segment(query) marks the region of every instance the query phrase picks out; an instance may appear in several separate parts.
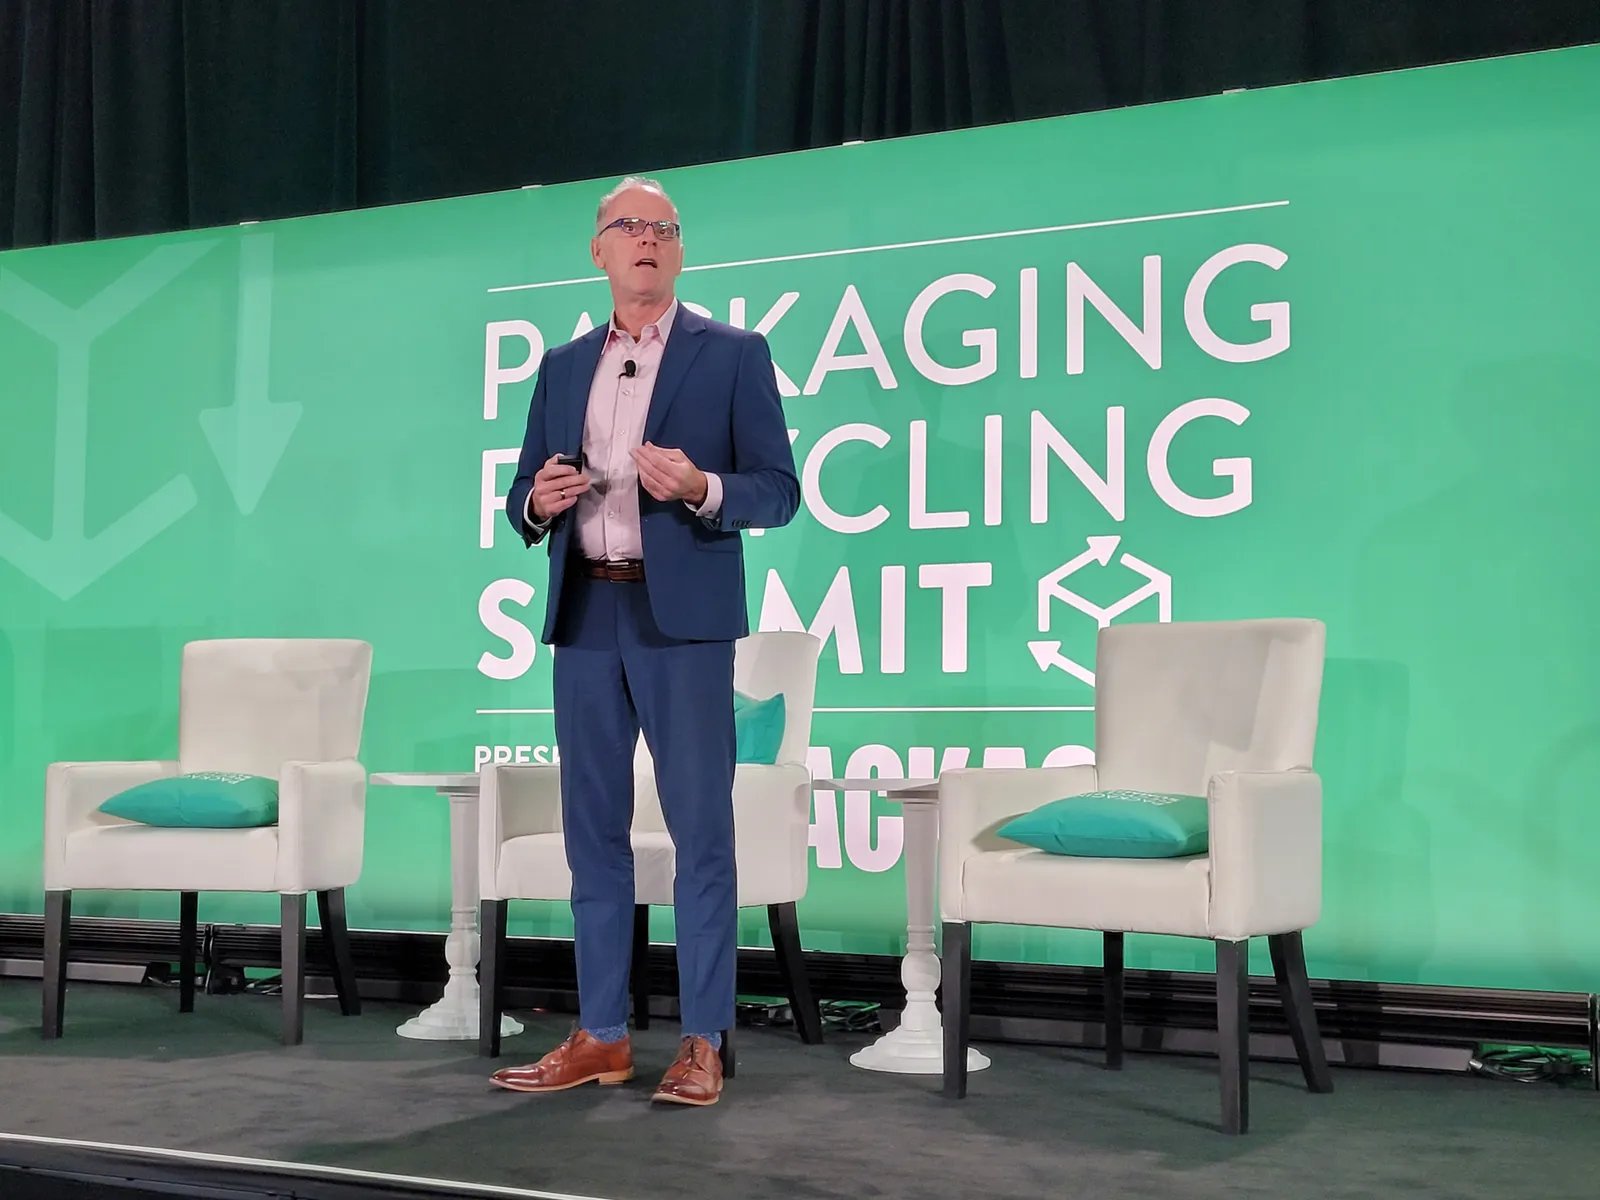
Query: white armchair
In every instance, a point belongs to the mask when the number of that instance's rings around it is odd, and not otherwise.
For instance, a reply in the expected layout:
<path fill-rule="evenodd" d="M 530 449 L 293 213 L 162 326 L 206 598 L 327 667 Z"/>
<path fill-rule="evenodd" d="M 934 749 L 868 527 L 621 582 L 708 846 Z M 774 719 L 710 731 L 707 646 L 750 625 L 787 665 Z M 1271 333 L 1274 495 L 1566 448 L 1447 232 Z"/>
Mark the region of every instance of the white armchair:
<path fill-rule="evenodd" d="M 734 688 L 757 699 L 783 693 L 787 723 L 774 765 L 738 764 L 733 791 L 738 906 L 766 906 L 777 958 L 799 1034 L 808 1044 L 822 1041 L 820 1012 L 805 975 L 795 905 L 805 895 L 808 875 L 811 778 L 805 761 L 809 747 L 820 640 L 804 632 L 756 632 L 737 642 L 735 653 Z M 491 765 L 481 767 L 479 855 L 482 947 L 480 962 L 480 1054 L 498 1055 L 508 901 L 514 900 L 570 901 L 571 878 L 562 831 L 559 765 Z M 635 754 L 635 812 L 632 833 L 636 898 L 632 984 L 635 1025 L 649 1027 L 648 918 L 650 905 L 673 905 L 675 850 L 661 810 L 651 756 L 641 736 Z"/>
<path fill-rule="evenodd" d="M 1108 1067 L 1122 1066 L 1123 935 L 1146 933 L 1206 938 L 1216 944 L 1223 1129 L 1240 1134 L 1248 1128 L 1248 940 L 1268 936 L 1278 989 L 1309 1089 L 1332 1091 L 1307 979 L 1301 932 L 1319 919 L 1321 903 L 1321 782 L 1312 769 L 1325 649 L 1325 628 L 1319 621 L 1284 619 L 1112 626 L 1100 630 L 1096 661 L 1095 765 L 1019 770 L 948 771 L 941 780 L 940 904 L 944 923 L 945 1095 L 965 1096 L 970 997 L 971 924 L 990 923 L 1103 931 L 1106 999 L 1105 1038 Z M 1210 846 L 1204 855 L 1165 859 L 1083 858 L 1046 853 L 997 836 L 1004 822 L 1053 800 L 1105 788 L 1207 796 Z"/>
<path fill-rule="evenodd" d="M 336 988 L 345 1015 L 360 1012 L 348 937 L 343 889 L 359 878 L 363 855 L 366 772 L 358 758 L 371 670 L 372 646 L 362 641 L 342 640 L 232 639 L 192 642 L 182 652 L 177 760 L 154 762 L 63 762 L 49 765 L 45 784 L 44 875 L 46 899 L 42 1036 L 52 1040 L 62 1033 L 73 890 L 170 891 L 180 892 L 180 1012 L 193 1010 L 198 898 L 200 891 L 277 893 L 281 896 L 283 1040 L 288 1046 L 302 1042 L 307 892 L 317 893 L 320 924 L 332 953 Z M 279 817 L 277 826 L 239 829 L 163 828 L 126 821 L 98 812 L 101 803 L 129 787 L 164 777 L 210 771 L 275 777 L 279 784 Z"/>

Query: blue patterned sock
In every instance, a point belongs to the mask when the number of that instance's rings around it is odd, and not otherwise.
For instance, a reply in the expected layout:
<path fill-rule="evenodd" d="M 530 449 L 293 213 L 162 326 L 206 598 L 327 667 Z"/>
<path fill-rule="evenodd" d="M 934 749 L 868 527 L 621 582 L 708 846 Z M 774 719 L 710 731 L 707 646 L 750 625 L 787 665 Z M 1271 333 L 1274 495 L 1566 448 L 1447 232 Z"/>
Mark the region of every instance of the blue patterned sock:
<path fill-rule="evenodd" d="M 703 1038 L 710 1043 L 713 1049 L 720 1051 L 722 1044 L 722 1036 L 721 1032 L 695 1034 L 695 1033 L 686 1030 L 683 1034 L 684 1038 L 698 1036 Z"/>
<path fill-rule="evenodd" d="M 615 1043 L 626 1039 L 628 1035 L 627 1027 L 624 1023 L 619 1025 L 599 1027 L 585 1027 L 584 1031 L 597 1040 L 603 1043 Z"/>

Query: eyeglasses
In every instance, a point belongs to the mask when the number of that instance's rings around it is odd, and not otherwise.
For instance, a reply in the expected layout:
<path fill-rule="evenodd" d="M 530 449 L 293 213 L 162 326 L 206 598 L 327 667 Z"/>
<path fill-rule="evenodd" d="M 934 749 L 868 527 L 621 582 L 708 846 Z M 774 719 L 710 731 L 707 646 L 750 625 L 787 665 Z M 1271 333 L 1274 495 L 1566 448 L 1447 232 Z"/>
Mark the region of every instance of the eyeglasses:
<path fill-rule="evenodd" d="M 647 227 L 651 228 L 660 240 L 675 240 L 680 236 L 681 228 L 678 222 L 665 220 L 651 221 L 635 217 L 623 217 L 613 221 L 601 229 L 601 234 L 612 228 L 620 228 L 628 238 L 641 235 Z"/>

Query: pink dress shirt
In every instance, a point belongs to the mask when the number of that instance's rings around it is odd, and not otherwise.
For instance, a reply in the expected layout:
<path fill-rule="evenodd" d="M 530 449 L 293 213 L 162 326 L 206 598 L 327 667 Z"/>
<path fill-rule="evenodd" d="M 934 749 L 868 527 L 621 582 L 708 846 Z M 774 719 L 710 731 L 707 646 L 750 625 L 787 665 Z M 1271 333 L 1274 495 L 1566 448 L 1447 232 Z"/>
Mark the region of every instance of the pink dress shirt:
<path fill-rule="evenodd" d="M 616 324 L 614 313 L 608 325 L 605 343 L 591 384 L 581 443 L 592 485 L 569 510 L 574 520 L 578 552 L 585 558 L 600 560 L 643 560 L 639 505 L 639 477 L 632 451 L 642 445 L 644 429 L 662 358 L 680 304 L 675 300 L 659 320 L 644 327 L 637 340 Z M 699 516 L 710 520 L 720 511 L 723 490 L 719 475 L 707 472 L 707 495 L 701 507 L 688 506 Z M 536 524 L 530 492 L 526 515 L 530 524 Z M 632 360 L 636 372 L 630 377 L 624 373 L 624 363 Z"/>

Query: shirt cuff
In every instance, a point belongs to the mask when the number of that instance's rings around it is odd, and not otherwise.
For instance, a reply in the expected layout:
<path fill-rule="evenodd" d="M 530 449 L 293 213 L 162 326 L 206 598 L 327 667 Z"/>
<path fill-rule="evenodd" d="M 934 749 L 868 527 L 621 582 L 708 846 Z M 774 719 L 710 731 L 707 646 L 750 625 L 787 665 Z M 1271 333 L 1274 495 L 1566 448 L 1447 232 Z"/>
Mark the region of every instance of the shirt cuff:
<path fill-rule="evenodd" d="M 692 511 L 698 516 L 708 521 L 716 518 L 720 512 L 723 499 L 723 486 L 719 474 L 705 472 L 707 489 L 706 498 L 699 507 L 690 506 Z"/>
<path fill-rule="evenodd" d="M 552 524 L 548 521 L 541 521 L 535 514 L 532 503 L 532 492 L 530 488 L 525 504 L 525 517 L 524 524 L 526 528 L 539 532 L 546 532 Z"/>

